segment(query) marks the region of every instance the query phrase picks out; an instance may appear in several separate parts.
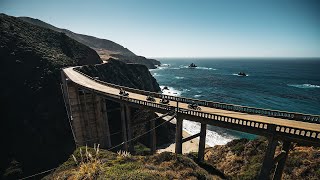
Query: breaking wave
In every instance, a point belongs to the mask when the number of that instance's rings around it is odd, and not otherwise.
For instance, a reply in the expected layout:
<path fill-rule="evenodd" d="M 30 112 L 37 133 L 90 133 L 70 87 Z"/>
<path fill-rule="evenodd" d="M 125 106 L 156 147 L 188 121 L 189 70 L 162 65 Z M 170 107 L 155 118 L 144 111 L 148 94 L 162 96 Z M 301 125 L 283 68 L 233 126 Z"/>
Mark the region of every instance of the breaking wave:
<path fill-rule="evenodd" d="M 206 140 L 206 144 L 212 147 L 216 145 L 224 145 L 231 141 L 235 139 L 237 139 L 238 138 L 231 135 L 224 134 L 220 134 L 214 131 L 207 129 Z M 200 127 L 201 127 L 200 123 L 184 120 L 183 123 L 183 129 L 191 135 L 195 134 L 200 132 Z"/>
<path fill-rule="evenodd" d="M 320 86 L 319 85 L 307 84 L 288 84 L 288 86 L 299 88 L 307 89 L 308 87 L 308 89 L 313 88 L 320 88 Z"/>

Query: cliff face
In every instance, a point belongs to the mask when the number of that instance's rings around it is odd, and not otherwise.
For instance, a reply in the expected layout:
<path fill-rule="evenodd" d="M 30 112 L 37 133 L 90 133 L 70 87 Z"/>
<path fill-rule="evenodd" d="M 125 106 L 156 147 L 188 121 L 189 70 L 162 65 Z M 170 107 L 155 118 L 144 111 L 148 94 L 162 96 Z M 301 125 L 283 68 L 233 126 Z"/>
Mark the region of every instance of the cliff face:
<path fill-rule="evenodd" d="M 56 166 L 60 162 L 64 160 L 73 150 L 73 146 L 72 137 L 65 110 L 60 88 L 60 70 L 62 67 L 88 64 L 96 64 L 102 62 L 96 52 L 88 47 L 68 37 L 64 34 L 29 24 L 14 17 L 0 14 L 0 56 L 1 68 L 0 75 L 1 89 L 0 87 L 1 117 L 0 134 L 2 138 L 3 152 L 0 157 L 0 170 L 2 175 L 12 161 L 11 165 L 15 166 L 20 163 L 21 169 L 26 175 Z M 59 146 L 59 150 L 55 149 Z"/>
<path fill-rule="evenodd" d="M 1 84 L 0 93 L 1 109 L 0 134 L 2 138 L 3 149 L 0 159 L 0 173 L 5 175 L 0 178 L 15 179 L 55 167 L 66 159 L 69 154 L 74 150 L 74 144 L 64 104 L 60 87 L 60 72 L 62 67 L 92 64 L 98 64 L 102 62 L 97 53 L 88 47 L 70 38 L 63 33 L 58 32 L 30 24 L 13 17 L 2 14 L 0 14 L 0 60 L 1 64 L 0 79 Z M 127 65 L 118 61 L 111 61 L 107 64 L 99 66 L 91 66 L 85 67 L 92 73 L 97 73 L 114 83 L 152 91 L 156 91 L 160 90 L 159 86 L 150 74 L 147 68 L 141 65 Z"/>
<path fill-rule="evenodd" d="M 150 91 L 157 92 L 161 90 L 159 86 L 154 77 L 150 74 L 149 70 L 145 66 L 138 64 L 127 64 L 117 60 L 111 59 L 107 63 L 99 65 L 94 65 L 84 66 L 79 69 L 84 73 L 92 77 L 99 77 L 100 80 L 111 83 L 125 86 L 138 89 Z"/>
<path fill-rule="evenodd" d="M 153 69 L 157 67 L 154 65 L 160 65 L 160 62 L 156 60 L 152 59 L 148 59 L 142 56 L 137 56 L 132 52 L 128 49 L 112 41 L 106 39 L 102 39 L 91 36 L 75 33 L 69 30 L 65 29 L 61 29 L 44 22 L 40 20 L 31 18 L 29 17 L 20 17 L 18 18 L 24 21 L 38 26 L 50 29 L 55 31 L 64 33 L 69 37 L 73 39 L 94 49 L 99 55 L 102 60 L 106 61 L 110 58 L 112 57 L 117 58 L 117 59 L 126 63 L 135 63 L 142 64 L 146 66 L 150 69 Z"/>

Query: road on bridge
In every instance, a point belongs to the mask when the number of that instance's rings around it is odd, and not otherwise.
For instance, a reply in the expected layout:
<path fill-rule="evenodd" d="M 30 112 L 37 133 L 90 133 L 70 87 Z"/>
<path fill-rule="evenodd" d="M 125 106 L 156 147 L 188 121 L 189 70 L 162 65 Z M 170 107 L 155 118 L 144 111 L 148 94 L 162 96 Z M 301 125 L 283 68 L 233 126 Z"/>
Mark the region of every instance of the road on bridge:
<path fill-rule="evenodd" d="M 209 113 L 219 115 L 235 118 L 252 121 L 265 123 L 272 124 L 289 127 L 320 132 L 320 124 L 311 123 L 299 121 L 282 119 L 282 118 L 269 117 L 260 115 L 250 114 L 244 113 L 225 110 L 208 107 L 201 106 L 201 112 Z M 64 72 L 71 81 L 79 85 L 86 87 L 90 89 L 99 91 L 115 95 L 119 95 L 119 89 L 104 85 L 89 78 L 73 70 L 73 67 L 63 69 Z M 147 96 L 135 93 L 128 91 L 129 97 L 134 99 L 146 101 Z M 186 103 L 179 102 L 179 108 L 188 109 L 188 104 Z M 170 106 L 176 106 L 177 102 L 171 100 L 169 103 Z M 161 104 L 159 98 L 155 98 L 157 103 Z"/>

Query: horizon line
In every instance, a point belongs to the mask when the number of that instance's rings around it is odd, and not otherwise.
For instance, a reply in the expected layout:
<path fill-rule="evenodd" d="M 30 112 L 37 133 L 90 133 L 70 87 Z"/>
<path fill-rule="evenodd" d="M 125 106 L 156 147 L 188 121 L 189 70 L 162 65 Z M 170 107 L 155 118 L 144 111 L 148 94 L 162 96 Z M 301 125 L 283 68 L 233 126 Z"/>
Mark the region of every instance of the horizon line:
<path fill-rule="evenodd" d="M 303 56 L 299 57 L 288 57 L 290 56 L 286 57 L 282 56 L 278 57 L 271 57 L 273 56 L 267 57 L 263 57 L 259 56 L 255 57 L 252 56 L 248 57 L 243 56 L 237 57 L 232 56 L 228 57 L 229 56 L 225 56 L 217 57 L 219 56 L 205 57 L 186 57 L 182 56 L 180 57 L 176 56 L 170 57 L 169 56 L 167 57 L 163 56 L 165 57 L 148 56 L 147 58 L 151 58 L 149 59 L 156 58 L 183 58 L 190 59 L 197 58 L 206 59 L 210 58 L 215 59 L 221 58 L 222 59 L 236 59 L 249 58 L 254 59 L 252 58 L 265 59 L 300 59 L 304 58 L 311 59 L 320 59 L 320 57 L 301 57 Z"/>

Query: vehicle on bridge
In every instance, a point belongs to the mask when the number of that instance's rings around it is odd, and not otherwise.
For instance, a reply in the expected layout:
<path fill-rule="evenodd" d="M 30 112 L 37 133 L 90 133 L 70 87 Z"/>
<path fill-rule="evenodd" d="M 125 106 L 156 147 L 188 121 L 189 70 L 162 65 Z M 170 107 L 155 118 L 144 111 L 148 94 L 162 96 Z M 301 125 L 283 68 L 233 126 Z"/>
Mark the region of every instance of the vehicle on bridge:
<path fill-rule="evenodd" d="M 150 95 L 148 96 L 147 96 L 146 100 L 149 101 L 155 102 L 156 101 L 154 97 Z"/>
<path fill-rule="evenodd" d="M 170 102 L 168 99 L 162 98 L 160 101 L 160 103 L 167 104 Z"/>
<path fill-rule="evenodd" d="M 201 106 L 200 108 L 197 103 L 193 102 L 189 104 L 188 103 L 188 108 L 191 109 L 197 110 L 201 110 Z"/>
<path fill-rule="evenodd" d="M 125 96 L 129 96 L 129 93 L 128 93 L 124 90 L 121 88 L 119 94 L 120 95 Z"/>

